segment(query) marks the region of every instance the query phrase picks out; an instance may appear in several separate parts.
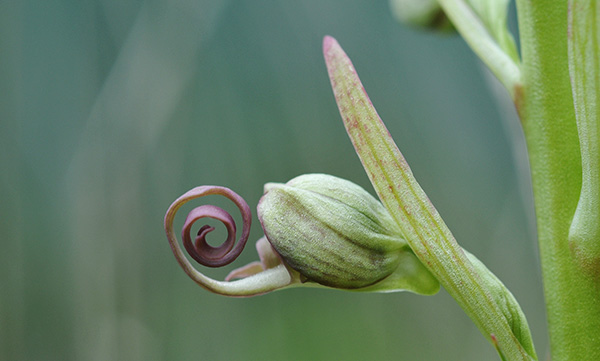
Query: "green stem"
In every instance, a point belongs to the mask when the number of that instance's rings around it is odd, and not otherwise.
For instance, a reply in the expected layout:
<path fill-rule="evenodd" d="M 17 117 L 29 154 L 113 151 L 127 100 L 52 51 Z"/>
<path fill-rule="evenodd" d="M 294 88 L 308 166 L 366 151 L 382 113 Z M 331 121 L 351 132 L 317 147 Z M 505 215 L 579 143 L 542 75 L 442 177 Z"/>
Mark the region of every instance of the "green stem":
<path fill-rule="evenodd" d="M 529 152 L 536 211 L 540 252 L 549 326 L 552 356 L 554 361 L 573 360 L 600 360 L 600 289 L 597 282 L 582 273 L 569 248 L 568 236 L 571 223 L 578 201 L 581 188 L 581 160 L 578 136 L 569 77 L 567 42 L 567 2 L 552 0 L 517 0 L 517 6 L 521 36 L 522 66 L 522 88 L 517 95 L 516 104 L 521 117 Z"/>

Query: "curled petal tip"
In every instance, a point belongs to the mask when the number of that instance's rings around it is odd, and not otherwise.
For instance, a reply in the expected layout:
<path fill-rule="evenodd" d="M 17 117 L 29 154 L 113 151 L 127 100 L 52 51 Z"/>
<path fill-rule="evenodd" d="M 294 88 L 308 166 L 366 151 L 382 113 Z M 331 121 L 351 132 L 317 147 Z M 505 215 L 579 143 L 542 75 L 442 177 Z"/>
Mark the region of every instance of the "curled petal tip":
<path fill-rule="evenodd" d="M 242 251 L 247 239 L 242 236 L 237 246 L 234 249 L 236 229 L 234 221 L 230 214 L 221 208 L 210 205 L 204 205 L 194 209 L 189 213 L 182 230 L 182 237 L 184 245 L 189 254 L 198 262 L 203 265 L 210 267 L 220 267 L 228 264 L 237 258 Z M 215 228 L 207 225 L 202 226 L 198 232 L 193 243 L 190 236 L 191 227 L 196 221 L 204 217 L 215 219 L 221 221 L 226 227 L 228 234 L 226 241 L 221 246 L 215 247 L 210 246 L 206 241 L 206 235 Z M 245 229 L 249 227 L 249 224 L 244 224 Z"/>
<path fill-rule="evenodd" d="M 177 261 L 189 277 L 202 287 L 212 292 L 224 295 L 238 297 L 246 297 L 262 294 L 288 286 L 294 281 L 285 266 L 279 264 L 274 267 L 245 267 L 240 271 L 235 271 L 224 281 L 218 281 L 208 277 L 195 269 L 182 250 L 173 229 L 173 224 L 176 213 L 184 204 L 193 199 L 215 194 L 224 196 L 233 202 L 240 210 L 243 222 L 242 234 L 236 244 L 236 230 L 235 223 L 231 215 L 221 208 L 211 205 L 203 205 L 195 208 L 189 212 L 182 229 L 182 242 L 190 257 L 202 265 L 210 267 L 218 267 L 226 265 L 235 260 L 243 250 L 249 236 L 251 221 L 251 211 L 244 199 L 228 188 L 216 186 L 201 186 L 188 191 L 172 203 L 165 215 L 164 225 L 168 241 Z M 210 218 L 221 221 L 226 227 L 228 234 L 227 239 L 220 246 L 214 247 L 207 243 L 205 236 L 215 228 L 208 225 L 202 225 L 192 241 L 191 231 L 192 225 L 201 218 Z M 231 281 L 234 277 L 243 279 Z"/>
<path fill-rule="evenodd" d="M 204 205 L 197 207 L 190 211 L 185 221 L 182 231 L 182 235 L 183 243 L 188 253 L 193 258 L 199 263 L 205 266 L 212 267 L 220 267 L 228 264 L 237 258 L 242 251 L 248 238 L 251 219 L 251 215 L 249 207 L 243 199 L 232 191 L 226 188 L 220 187 L 206 188 L 204 190 L 213 191 L 217 194 L 221 194 L 230 199 L 236 204 L 242 213 L 243 223 L 243 233 L 237 245 L 235 244 L 236 232 L 235 222 L 231 215 L 221 208 L 211 205 Z M 210 218 L 221 221 L 227 229 L 228 237 L 219 247 L 213 247 L 208 244 L 205 236 L 215 228 L 207 225 L 202 226 L 193 242 L 190 235 L 191 228 L 195 222 L 202 218 Z M 198 196 L 203 195 L 201 191 Z"/>

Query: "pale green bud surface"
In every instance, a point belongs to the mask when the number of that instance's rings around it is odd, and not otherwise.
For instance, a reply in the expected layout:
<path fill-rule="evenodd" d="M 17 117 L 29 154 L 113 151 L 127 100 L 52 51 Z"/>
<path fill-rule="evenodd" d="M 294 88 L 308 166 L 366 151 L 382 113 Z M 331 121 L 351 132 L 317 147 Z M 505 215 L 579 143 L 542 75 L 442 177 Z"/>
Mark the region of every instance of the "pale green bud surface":
<path fill-rule="evenodd" d="M 373 285 L 392 275 L 381 287 L 376 287 L 376 291 L 393 291 L 402 288 L 418 293 L 427 294 L 435 293 L 439 287 L 437 281 L 416 258 L 401 235 L 400 231 L 383 205 L 366 191 L 354 183 L 325 174 L 306 174 L 293 179 L 285 184 L 268 183 L 265 187 L 265 193 L 258 204 L 258 215 L 268 240 L 289 266 L 297 271 L 306 279 L 326 286 L 344 289 L 358 289 Z"/>

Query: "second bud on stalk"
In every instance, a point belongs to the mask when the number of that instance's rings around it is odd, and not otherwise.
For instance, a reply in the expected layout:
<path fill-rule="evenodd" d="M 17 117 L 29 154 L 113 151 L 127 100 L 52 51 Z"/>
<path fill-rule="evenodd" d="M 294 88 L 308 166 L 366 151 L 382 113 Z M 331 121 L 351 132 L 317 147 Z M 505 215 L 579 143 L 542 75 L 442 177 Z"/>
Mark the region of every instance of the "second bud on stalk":
<path fill-rule="evenodd" d="M 258 204 L 258 215 L 268 240 L 289 266 L 297 271 L 308 281 L 313 281 L 326 286 L 345 289 L 356 289 L 371 285 L 393 274 L 406 252 L 411 252 L 408 245 L 402 238 L 398 228 L 389 214 L 382 204 L 356 184 L 339 178 L 323 174 L 306 174 L 293 179 L 286 184 L 270 183 L 265 186 L 265 193 Z"/>

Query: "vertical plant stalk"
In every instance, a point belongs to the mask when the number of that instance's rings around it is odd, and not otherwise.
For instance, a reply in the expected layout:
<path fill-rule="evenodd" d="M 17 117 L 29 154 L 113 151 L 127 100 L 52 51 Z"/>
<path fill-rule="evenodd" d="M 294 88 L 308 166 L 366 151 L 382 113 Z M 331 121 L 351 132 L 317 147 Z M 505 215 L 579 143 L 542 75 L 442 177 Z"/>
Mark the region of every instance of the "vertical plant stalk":
<path fill-rule="evenodd" d="M 540 253 L 550 335 L 552 359 L 556 361 L 573 360 L 600 360 L 600 289 L 597 281 L 585 276 L 569 247 L 569 228 L 578 203 L 581 187 L 581 161 L 578 134 L 569 77 L 567 42 L 568 20 L 567 2 L 551 0 L 517 0 L 522 56 L 522 88 L 516 98 L 516 106 L 521 118 L 528 147 L 535 203 Z"/>
<path fill-rule="evenodd" d="M 371 103 L 350 61 L 337 42 L 332 37 L 325 37 L 324 42 L 324 53 L 335 97 L 347 131 L 369 177 L 379 197 L 398 225 L 403 235 L 416 255 L 454 298 L 487 338 L 507 360 L 530 360 L 535 357 L 535 351 L 529 350 L 532 354 L 528 355 L 513 332 L 508 320 L 492 297 L 484 282 L 458 244 L 438 213 L 414 178 L 409 167 Z"/>

